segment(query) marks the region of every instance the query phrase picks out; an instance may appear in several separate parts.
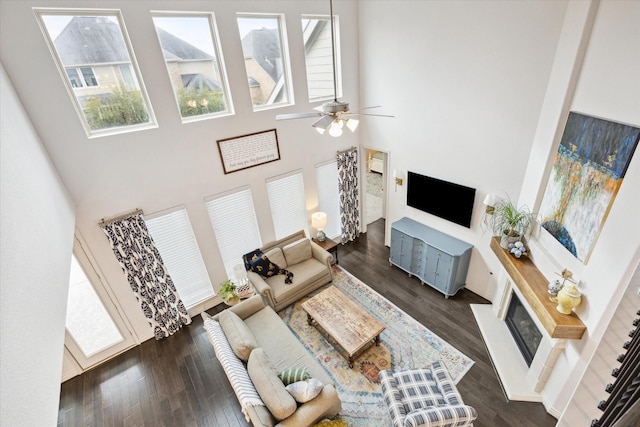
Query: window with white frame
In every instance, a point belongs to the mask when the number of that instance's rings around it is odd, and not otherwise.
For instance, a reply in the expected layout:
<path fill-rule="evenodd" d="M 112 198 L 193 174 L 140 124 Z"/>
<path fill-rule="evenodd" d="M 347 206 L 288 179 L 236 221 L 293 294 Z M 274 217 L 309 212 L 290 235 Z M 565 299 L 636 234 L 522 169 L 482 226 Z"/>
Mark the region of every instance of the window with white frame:
<path fill-rule="evenodd" d="M 264 15 L 238 14 L 237 20 L 243 51 L 248 84 L 254 111 L 276 106 L 288 105 L 293 103 L 290 86 L 291 79 L 289 74 L 288 51 L 284 26 L 284 15 Z"/>
<path fill-rule="evenodd" d="M 150 215 L 144 220 L 155 244 L 181 298 L 186 307 L 190 308 L 216 295 L 215 294 L 186 211 L 183 207 Z"/>
<path fill-rule="evenodd" d="M 50 49 L 68 90 L 72 95 L 76 110 L 89 137 L 113 134 L 121 132 L 156 127 L 155 119 L 137 66 L 120 11 L 100 9 L 81 10 L 59 9 L 36 9 L 35 11 Z"/>
<path fill-rule="evenodd" d="M 341 83 L 340 67 L 336 66 L 337 74 L 337 92 L 339 93 L 334 94 L 334 74 L 333 63 L 334 59 L 333 55 L 331 35 L 331 22 L 328 16 L 323 17 L 313 16 L 303 16 L 302 21 L 302 26 L 306 68 L 308 93 L 310 102 L 341 97 Z M 336 61 L 339 57 L 338 17 L 334 16 L 334 24 L 336 31 L 335 40 Z"/>
<path fill-rule="evenodd" d="M 327 224 L 323 231 L 330 238 L 334 238 L 342 234 L 340 215 L 338 184 L 338 170 L 336 161 L 329 162 L 316 165 L 316 175 L 318 194 L 318 199 L 319 205 L 318 210 L 327 213 Z"/>
<path fill-rule="evenodd" d="M 206 205 L 227 276 L 233 278 L 233 269 L 235 265 L 242 264 L 242 255 L 262 246 L 261 239 L 250 188 L 244 188 L 218 196 L 213 196 L 207 199 Z"/>
<path fill-rule="evenodd" d="M 222 59 L 214 16 L 210 13 L 173 13 L 153 12 L 153 20 L 161 47 L 170 80 L 183 122 L 199 118 L 224 116 L 232 114 L 225 68 Z"/>
<path fill-rule="evenodd" d="M 267 180 L 266 185 L 271 210 L 276 239 L 280 239 L 303 229 L 308 236 L 308 222 L 302 170 L 296 172 L 282 176 L 271 178 Z"/>

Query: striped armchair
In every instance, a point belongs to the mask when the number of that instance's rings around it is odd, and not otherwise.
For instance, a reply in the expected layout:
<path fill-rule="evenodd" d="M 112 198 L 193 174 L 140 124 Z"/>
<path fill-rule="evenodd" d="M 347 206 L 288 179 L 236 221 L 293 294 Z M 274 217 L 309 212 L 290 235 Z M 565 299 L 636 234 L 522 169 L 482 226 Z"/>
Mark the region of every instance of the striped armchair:
<path fill-rule="evenodd" d="M 394 372 L 385 369 L 379 373 L 385 401 L 394 427 L 452 427 L 473 426 L 472 422 L 478 417 L 475 409 L 464 404 L 443 362 L 437 360 L 428 368 Z"/>

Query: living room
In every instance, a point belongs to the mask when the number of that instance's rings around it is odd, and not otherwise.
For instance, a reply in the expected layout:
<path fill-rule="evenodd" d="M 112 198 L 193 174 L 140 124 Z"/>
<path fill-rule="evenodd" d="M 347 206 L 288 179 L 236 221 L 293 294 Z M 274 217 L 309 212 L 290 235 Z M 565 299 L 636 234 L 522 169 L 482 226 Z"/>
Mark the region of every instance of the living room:
<path fill-rule="evenodd" d="M 406 186 L 389 186 L 384 241 L 388 246 L 390 223 L 407 216 L 474 245 L 465 288 L 490 301 L 497 301 L 500 264 L 489 247 L 490 233 L 483 228 L 484 195 L 502 193 L 535 210 L 539 207 L 560 136 L 570 110 L 638 127 L 640 60 L 637 56 L 639 5 L 633 1 L 485 2 L 395 2 L 335 1 L 335 13 L 339 18 L 342 97 L 356 108 L 381 105 L 379 110 L 396 118 L 364 117 L 355 133 L 347 131 L 338 139 L 316 133 L 308 120 L 275 121 L 276 114 L 310 111 L 320 103 L 308 101 L 300 20 L 301 15 L 327 15 L 327 1 L 99 2 L 1 1 L 0 8 L 2 88 L 2 418 L 12 425 L 54 425 L 59 398 L 69 266 L 75 236 L 80 238 L 100 270 L 101 277 L 128 320 L 137 344 L 153 337 L 98 221 L 139 208 L 149 214 L 184 205 L 214 288 L 227 277 L 205 205 L 207 197 L 250 186 L 263 243 L 276 238 L 264 185 L 267 179 L 301 169 L 309 218 L 318 206 L 315 166 L 335 159 L 336 152 L 353 146 L 368 147 L 389 153 L 389 170 L 396 170 L 405 178 L 409 170 L 477 188 L 471 228 L 462 227 L 406 206 Z M 545 388 L 545 405 L 565 426 L 582 424 L 595 413 L 584 394 L 601 394 L 608 379 L 591 377 L 596 351 L 608 345 L 609 328 L 621 298 L 629 296 L 640 255 L 637 216 L 640 167 L 637 154 L 632 160 L 587 264 L 579 261 L 562 249 L 536 235 L 530 249 L 537 265 L 549 280 L 560 269 L 569 268 L 582 283 L 583 303 L 576 311 L 588 330 L 581 340 L 568 344 Z M 155 128 L 88 139 L 55 64 L 32 8 L 52 7 L 120 9 L 159 126 Z M 151 17 L 151 11 L 205 11 L 214 13 L 236 114 L 213 119 L 181 123 Z M 294 105 L 253 112 L 235 17 L 239 12 L 285 14 Z M 276 128 L 281 160 L 225 175 L 216 141 Z M 620 344 L 614 343 L 604 371 L 610 371 Z"/>

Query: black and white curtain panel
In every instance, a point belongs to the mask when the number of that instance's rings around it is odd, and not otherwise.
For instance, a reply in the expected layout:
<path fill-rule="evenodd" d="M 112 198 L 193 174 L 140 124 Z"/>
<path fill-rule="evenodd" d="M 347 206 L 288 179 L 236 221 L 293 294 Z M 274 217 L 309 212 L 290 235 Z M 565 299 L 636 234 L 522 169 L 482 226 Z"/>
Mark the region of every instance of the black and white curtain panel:
<path fill-rule="evenodd" d="M 145 223 L 142 212 L 137 211 L 127 216 L 108 221 L 102 221 L 100 225 L 110 241 L 114 253 L 145 315 L 154 331 L 155 339 L 159 340 L 174 334 L 183 326 L 191 323 L 191 319 L 182 301 L 154 243 Z"/>
<path fill-rule="evenodd" d="M 356 147 L 342 152 L 338 152 L 337 157 L 339 197 L 342 234 L 341 240 L 343 244 L 350 242 L 359 236 L 360 228 L 359 194 L 358 177 L 358 168 L 357 164 L 358 156 L 358 151 Z"/>

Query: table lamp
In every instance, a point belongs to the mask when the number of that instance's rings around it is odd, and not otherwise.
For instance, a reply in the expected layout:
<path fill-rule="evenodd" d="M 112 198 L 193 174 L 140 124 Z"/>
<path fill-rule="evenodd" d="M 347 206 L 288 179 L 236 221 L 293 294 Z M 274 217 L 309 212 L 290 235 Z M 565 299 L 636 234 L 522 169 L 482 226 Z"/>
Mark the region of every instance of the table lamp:
<path fill-rule="evenodd" d="M 317 235 L 316 237 L 318 241 L 323 241 L 327 238 L 323 230 L 327 223 L 327 217 L 326 213 L 322 212 L 317 212 L 312 214 L 312 225 L 317 231 Z"/>

